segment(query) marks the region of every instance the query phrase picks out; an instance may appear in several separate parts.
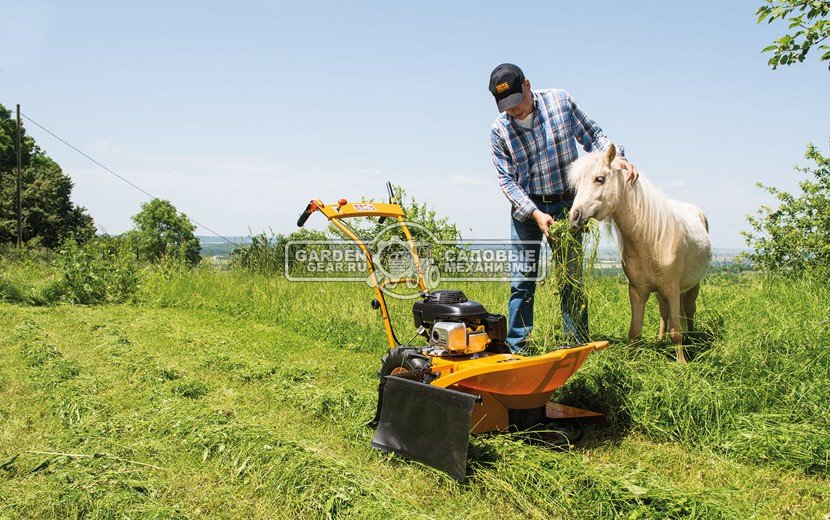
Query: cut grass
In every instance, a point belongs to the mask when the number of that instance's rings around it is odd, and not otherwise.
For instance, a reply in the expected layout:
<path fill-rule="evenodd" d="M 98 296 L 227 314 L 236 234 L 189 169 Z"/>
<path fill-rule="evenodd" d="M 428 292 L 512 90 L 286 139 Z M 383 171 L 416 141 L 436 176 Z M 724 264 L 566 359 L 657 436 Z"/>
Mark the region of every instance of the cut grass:
<path fill-rule="evenodd" d="M 370 290 L 359 284 L 292 284 L 262 275 L 198 270 L 191 272 L 146 272 L 137 306 L 58 306 L 42 308 L 0 303 L 4 332 L 0 341 L 0 517 L 265 517 L 564 518 L 745 518 L 818 517 L 830 513 L 827 454 L 830 406 L 827 317 L 814 312 L 830 304 L 829 290 L 817 282 L 745 277 L 708 278 L 700 306 L 701 324 L 710 336 L 687 367 L 673 363 L 668 346 L 651 342 L 634 348 L 621 342 L 593 356 L 557 396 L 562 401 L 609 413 L 609 426 L 593 429 L 577 449 L 565 454 L 525 444 L 516 435 L 485 435 L 472 438 L 469 481 L 461 485 L 435 470 L 374 451 L 368 446 L 372 431 L 362 426 L 374 413 L 377 361 L 386 347 L 379 316 L 369 305 Z M 592 332 L 618 339 L 627 328 L 627 297 L 621 279 L 597 279 L 590 282 Z M 539 288 L 535 337 L 539 350 L 552 346 L 558 333 L 558 298 L 550 285 Z M 504 312 L 508 288 L 498 284 L 469 284 L 460 288 L 494 312 Z M 391 302 L 400 338 L 412 329 L 409 303 Z M 657 329 L 654 308 L 648 326 Z"/>

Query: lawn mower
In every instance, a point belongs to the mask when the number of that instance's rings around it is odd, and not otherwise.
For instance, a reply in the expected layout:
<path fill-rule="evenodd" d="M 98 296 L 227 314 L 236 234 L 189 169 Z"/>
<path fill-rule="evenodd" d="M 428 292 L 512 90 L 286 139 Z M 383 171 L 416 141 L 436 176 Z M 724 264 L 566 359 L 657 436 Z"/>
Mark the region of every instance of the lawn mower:
<path fill-rule="evenodd" d="M 369 424 L 376 429 L 371 445 L 377 449 L 418 461 L 445 472 L 460 481 L 465 479 L 470 434 L 531 428 L 552 419 L 597 416 L 601 414 L 549 402 L 552 393 L 577 371 L 592 352 L 606 348 L 608 341 L 561 347 L 543 355 L 527 356 L 512 353 L 505 342 L 507 325 L 505 315 L 489 313 L 482 304 L 467 299 L 462 290 L 428 290 L 416 245 L 406 224 L 404 212 L 388 182 L 389 201 L 349 203 L 345 198 L 331 204 L 312 199 L 300 216 L 297 225 L 301 228 L 312 213 L 320 212 L 362 251 L 375 296 L 371 307 L 380 311 L 390 350 L 382 357 L 376 416 Z M 416 269 L 411 277 L 379 279 L 371 251 L 346 219 L 367 217 L 396 220 Z M 386 286 L 409 282 L 420 292 L 413 306 L 414 326 L 425 339 L 427 346 L 411 346 L 398 341 L 390 318 L 384 293 Z"/>

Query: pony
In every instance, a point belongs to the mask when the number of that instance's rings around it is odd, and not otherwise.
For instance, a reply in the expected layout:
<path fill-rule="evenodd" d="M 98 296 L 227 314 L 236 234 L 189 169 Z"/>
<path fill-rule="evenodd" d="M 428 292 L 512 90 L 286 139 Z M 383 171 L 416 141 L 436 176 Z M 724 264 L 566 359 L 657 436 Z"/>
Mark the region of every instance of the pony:
<path fill-rule="evenodd" d="M 616 160 L 616 148 L 612 144 L 607 151 L 590 153 L 574 161 L 568 170 L 568 185 L 577 192 L 568 218 L 572 231 L 576 232 L 582 229 L 590 218 L 609 223 L 616 237 L 621 256 L 623 270 L 628 280 L 631 315 L 629 339 L 635 342 L 641 339 L 645 306 L 651 292 L 657 292 L 660 312 L 659 340 L 663 340 L 667 327 L 671 341 L 676 345 L 677 362 L 686 363 L 683 347 L 683 330 L 693 330 L 700 281 L 707 271 L 711 258 L 711 247 L 706 216 L 696 206 L 669 198 L 642 176 L 633 184 L 627 182 L 625 173 Z"/>

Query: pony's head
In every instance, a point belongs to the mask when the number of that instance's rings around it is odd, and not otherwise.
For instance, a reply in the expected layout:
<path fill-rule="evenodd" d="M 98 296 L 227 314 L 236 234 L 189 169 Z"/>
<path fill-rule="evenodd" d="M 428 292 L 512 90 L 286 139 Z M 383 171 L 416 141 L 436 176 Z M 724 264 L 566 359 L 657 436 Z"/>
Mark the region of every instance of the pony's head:
<path fill-rule="evenodd" d="M 573 230 L 580 230 L 587 222 L 591 218 L 601 221 L 614 213 L 622 196 L 622 192 L 625 188 L 625 174 L 615 159 L 616 149 L 613 143 L 605 153 L 595 152 L 584 156 L 575 161 L 570 167 L 568 173 L 568 182 L 571 188 L 576 191 L 576 196 L 569 214 L 568 219 Z"/>

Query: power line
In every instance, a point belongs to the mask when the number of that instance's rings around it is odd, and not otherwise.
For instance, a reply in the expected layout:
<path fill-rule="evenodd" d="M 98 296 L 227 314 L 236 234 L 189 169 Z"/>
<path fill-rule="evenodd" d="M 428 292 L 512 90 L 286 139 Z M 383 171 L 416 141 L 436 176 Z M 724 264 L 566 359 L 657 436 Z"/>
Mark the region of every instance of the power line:
<path fill-rule="evenodd" d="M 84 157 L 116 177 L 142 193 L 155 200 L 161 200 L 145 190 L 98 161 L 71 144 L 25 114 L 21 113 L 22 117 L 34 124 L 47 133 Z M 188 217 L 192 222 L 221 239 L 235 246 L 239 246 L 239 244 L 230 240 L 224 236 L 192 218 Z"/>

